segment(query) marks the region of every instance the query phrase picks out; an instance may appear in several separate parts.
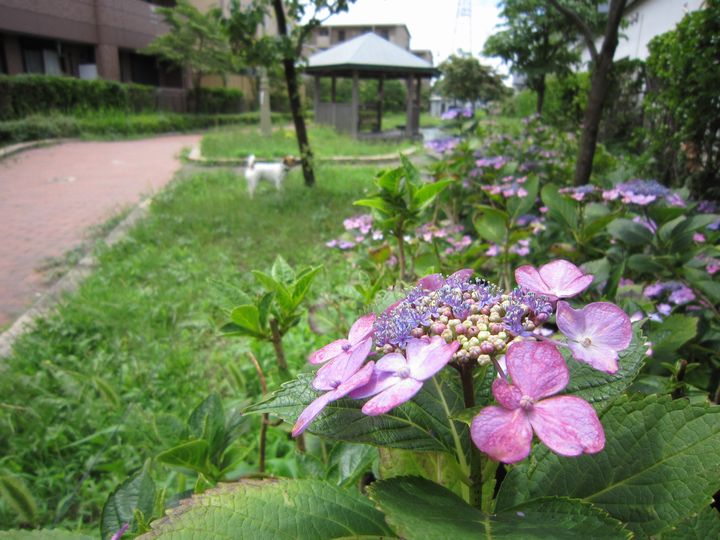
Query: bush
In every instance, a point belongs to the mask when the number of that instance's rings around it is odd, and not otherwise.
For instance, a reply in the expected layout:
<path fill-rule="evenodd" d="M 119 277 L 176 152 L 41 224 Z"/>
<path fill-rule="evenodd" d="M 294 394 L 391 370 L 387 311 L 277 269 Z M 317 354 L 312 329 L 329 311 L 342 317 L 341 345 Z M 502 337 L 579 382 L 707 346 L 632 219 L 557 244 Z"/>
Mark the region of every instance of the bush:
<path fill-rule="evenodd" d="M 238 113 L 242 112 L 244 103 L 244 96 L 242 91 L 238 89 L 224 88 L 200 88 L 200 105 L 196 112 L 208 114 Z M 189 108 L 195 110 L 194 105 L 196 97 L 194 89 L 188 92 Z"/>
<path fill-rule="evenodd" d="M 649 86 L 645 104 L 648 117 L 647 141 L 655 162 L 654 173 L 668 184 L 688 184 L 697 196 L 716 198 L 720 195 L 720 103 L 717 96 L 720 85 L 720 0 L 708 0 L 704 9 L 687 14 L 674 30 L 653 38 L 649 46 L 650 54 L 647 62 Z"/>
<path fill-rule="evenodd" d="M 155 98 L 155 89 L 151 86 L 128 84 L 102 80 L 84 80 L 71 77 L 36 75 L 20 75 L 10 76 L 0 75 L 0 120 L 15 120 L 34 114 L 57 112 L 66 113 L 87 110 L 115 109 L 130 112 L 137 112 L 154 108 Z"/>

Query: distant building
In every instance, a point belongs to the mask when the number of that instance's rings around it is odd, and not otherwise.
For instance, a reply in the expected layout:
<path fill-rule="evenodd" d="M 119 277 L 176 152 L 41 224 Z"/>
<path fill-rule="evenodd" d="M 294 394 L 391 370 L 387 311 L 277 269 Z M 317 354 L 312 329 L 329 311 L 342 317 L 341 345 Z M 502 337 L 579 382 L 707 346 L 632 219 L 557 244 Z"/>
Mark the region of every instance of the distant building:
<path fill-rule="evenodd" d="M 169 30 L 155 10 L 156 6 L 171 6 L 175 4 L 173 0 L 0 0 L 0 73 L 10 74 L 31 73 L 72 76 L 89 79 L 100 77 L 109 80 L 140 83 L 166 87 L 183 88 L 184 82 L 181 70 L 163 67 L 155 58 L 137 53 L 154 39 Z"/>
<path fill-rule="evenodd" d="M 704 0 L 637 0 L 630 1 L 623 19 L 628 25 L 621 29 L 618 45 L 614 56 L 616 60 L 625 58 L 645 60 L 649 56 L 648 44 L 654 37 L 674 29 L 677 25 L 688 12 L 697 10 L 703 7 Z M 582 55 L 583 66 L 587 64 L 590 60 L 589 52 L 585 46 Z M 602 44 L 602 36 L 595 41 L 598 51 Z"/>
<path fill-rule="evenodd" d="M 376 24 L 354 25 L 338 25 L 328 24 L 319 26 L 313 29 L 306 42 L 304 52 L 306 57 L 362 35 L 371 32 L 406 50 L 410 51 L 410 32 L 405 24 Z"/>

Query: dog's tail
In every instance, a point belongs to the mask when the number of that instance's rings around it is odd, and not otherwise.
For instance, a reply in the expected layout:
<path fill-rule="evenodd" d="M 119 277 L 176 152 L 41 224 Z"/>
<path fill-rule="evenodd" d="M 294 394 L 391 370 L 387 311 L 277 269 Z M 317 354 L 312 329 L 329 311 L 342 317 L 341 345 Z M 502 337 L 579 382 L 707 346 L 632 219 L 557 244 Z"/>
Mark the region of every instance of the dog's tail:
<path fill-rule="evenodd" d="M 247 159 L 247 165 L 246 163 L 247 169 L 252 169 L 254 166 L 255 161 L 255 157 L 254 155 L 250 155 Z"/>

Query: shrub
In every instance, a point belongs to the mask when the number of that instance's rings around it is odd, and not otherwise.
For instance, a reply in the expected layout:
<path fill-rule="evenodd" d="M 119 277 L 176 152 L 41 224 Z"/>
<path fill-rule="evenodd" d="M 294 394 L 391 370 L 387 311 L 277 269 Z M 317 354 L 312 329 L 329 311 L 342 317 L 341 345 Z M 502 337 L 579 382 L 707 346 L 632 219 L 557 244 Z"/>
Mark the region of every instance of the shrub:
<path fill-rule="evenodd" d="M 202 88 L 200 91 L 200 104 L 197 112 L 208 114 L 237 113 L 242 112 L 244 104 L 244 96 L 242 91 L 238 89 L 224 88 Z M 190 104 L 194 103 L 197 95 L 193 89 L 188 92 L 188 97 Z M 192 104 L 189 109 L 195 110 Z"/>
<path fill-rule="evenodd" d="M 720 87 L 720 38 L 720 0 L 707 0 L 707 8 L 687 14 L 674 30 L 653 38 L 649 46 L 650 54 L 647 63 L 649 79 L 649 90 L 646 100 L 646 109 L 648 116 L 647 142 L 655 161 L 654 173 L 666 182 L 676 184 L 687 183 L 696 194 L 713 197 L 720 195 L 720 103 L 717 92 Z"/>
<path fill-rule="evenodd" d="M 29 115 L 53 112 L 62 112 L 66 113 L 81 110 L 119 109 L 125 111 L 136 112 L 153 108 L 155 101 L 155 89 L 151 86 L 128 84 L 102 80 L 84 80 L 70 77 L 37 75 L 16 75 L 14 76 L 0 76 L 0 120 L 15 120 Z"/>

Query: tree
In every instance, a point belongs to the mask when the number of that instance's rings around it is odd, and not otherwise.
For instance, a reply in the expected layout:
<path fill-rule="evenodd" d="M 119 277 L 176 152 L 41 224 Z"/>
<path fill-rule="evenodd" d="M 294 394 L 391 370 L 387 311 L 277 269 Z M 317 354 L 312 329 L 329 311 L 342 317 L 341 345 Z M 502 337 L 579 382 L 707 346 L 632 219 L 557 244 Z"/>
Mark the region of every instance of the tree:
<path fill-rule="evenodd" d="M 628 0 L 610 0 L 601 48 L 598 52 L 595 42 L 595 29 L 597 25 L 597 0 L 547 0 L 551 5 L 569 21 L 573 24 L 586 43 L 592 61 L 591 80 L 587 104 L 583 118 L 583 125 L 574 178 L 574 185 L 583 185 L 589 183 L 597 141 L 599 128 L 606 97 L 610 88 L 614 54 L 618 43 L 619 26 Z"/>
<path fill-rule="evenodd" d="M 537 94 L 537 113 L 542 115 L 546 84 L 546 76 L 550 74 L 564 75 L 570 72 L 570 66 L 579 60 L 579 55 L 571 45 L 569 37 L 574 27 L 564 16 L 538 0 L 503 0 L 501 15 L 505 20 L 504 29 L 490 36 L 484 46 L 484 55 L 500 57 L 505 63 L 511 64 L 511 72 L 525 77 L 529 88 Z"/>
<path fill-rule="evenodd" d="M 506 93 L 501 77 L 490 67 L 481 64 L 475 57 L 451 55 L 448 59 L 441 63 L 439 68 L 442 73 L 442 77 L 437 88 L 443 96 L 460 101 L 474 103 L 479 100 L 486 101 L 491 101 L 500 97 Z"/>
<path fill-rule="evenodd" d="M 231 50 L 222 19 L 222 13 L 217 9 L 212 9 L 205 13 L 201 12 L 186 0 L 179 0 L 173 8 L 158 7 L 157 11 L 163 15 L 165 22 L 170 28 L 169 32 L 158 37 L 141 52 L 157 56 L 165 61 L 189 71 L 195 100 L 195 111 L 199 112 L 201 103 L 201 82 L 203 75 L 210 74 L 223 75 L 233 70 L 236 62 Z"/>

